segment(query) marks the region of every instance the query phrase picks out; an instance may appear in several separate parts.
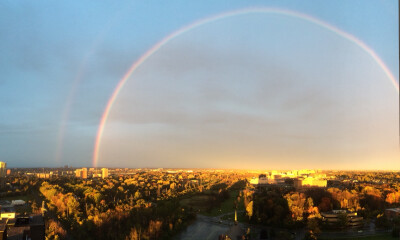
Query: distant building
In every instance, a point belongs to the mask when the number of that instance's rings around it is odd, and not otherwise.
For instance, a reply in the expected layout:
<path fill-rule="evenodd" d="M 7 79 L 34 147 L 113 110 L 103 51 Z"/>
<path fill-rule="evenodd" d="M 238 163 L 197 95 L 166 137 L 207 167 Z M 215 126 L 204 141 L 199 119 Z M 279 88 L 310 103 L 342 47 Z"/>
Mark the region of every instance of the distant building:
<path fill-rule="evenodd" d="M 87 168 L 82 168 L 82 177 L 83 179 L 87 179 L 88 176 L 88 172 Z"/>
<path fill-rule="evenodd" d="M 295 188 L 310 187 L 326 187 L 327 185 L 327 180 L 323 179 L 319 179 L 311 177 L 306 177 L 308 178 L 299 178 L 293 179 L 294 186 Z"/>
<path fill-rule="evenodd" d="M 278 185 L 284 184 L 286 178 L 282 178 L 280 174 L 271 175 L 269 178 L 266 174 L 260 174 L 258 178 L 253 178 L 249 180 L 249 183 L 253 185 L 262 186 L 260 187 L 265 186 L 269 184 Z"/>
<path fill-rule="evenodd" d="M 329 225 L 334 225 L 339 223 L 340 221 L 341 216 L 344 215 L 347 219 L 347 226 L 350 227 L 359 227 L 363 226 L 363 217 L 357 216 L 357 212 L 352 212 L 345 210 L 333 210 L 329 212 L 323 212 L 321 213 L 322 219 L 323 222 Z"/>
<path fill-rule="evenodd" d="M 253 185 L 257 185 L 258 184 L 258 180 L 260 179 L 254 177 L 253 178 L 249 180 L 249 183 Z"/>
<path fill-rule="evenodd" d="M 103 179 L 108 177 L 108 169 L 106 168 L 102 168 L 102 177 Z"/>
<path fill-rule="evenodd" d="M 81 178 L 82 173 L 82 169 L 76 169 L 75 171 L 75 175 L 77 178 Z"/>
<path fill-rule="evenodd" d="M 4 162 L 0 162 L 0 188 L 4 188 L 5 186 L 5 180 L 7 173 L 6 167 L 6 163 Z"/>
<path fill-rule="evenodd" d="M 0 162 L 0 177 L 6 177 L 7 172 L 6 167 L 6 163 L 4 162 Z"/>
<path fill-rule="evenodd" d="M 258 183 L 259 185 L 262 184 L 260 185 L 264 184 L 268 184 L 268 179 L 266 175 L 264 174 L 260 174 L 258 179 Z"/>
<path fill-rule="evenodd" d="M 50 178 L 51 175 L 48 173 L 36 173 L 36 175 L 38 178 L 42 178 L 46 179 Z"/>
<path fill-rule="evenodd" d="M 87 168 L 84 168 L 80 169 L 76 169 L 75 171 L 75 175 L 78 179 L 79 178 L 87 179 L 88 175 L 88 173 Z"/>
<path fill-rule="evenodd" d="M 389 209 L 385 209 L 385 214 L 388 219 L 392 219 L 396 218 L 400 216 L 400 208 L 387 208 Z"/>
<path fill-rule="evenodd" d="M 294 179 L 293 178 L 293 183 L 295 188 L 297 189 L 302 187 L 302 179 L 298 178 Z"/>

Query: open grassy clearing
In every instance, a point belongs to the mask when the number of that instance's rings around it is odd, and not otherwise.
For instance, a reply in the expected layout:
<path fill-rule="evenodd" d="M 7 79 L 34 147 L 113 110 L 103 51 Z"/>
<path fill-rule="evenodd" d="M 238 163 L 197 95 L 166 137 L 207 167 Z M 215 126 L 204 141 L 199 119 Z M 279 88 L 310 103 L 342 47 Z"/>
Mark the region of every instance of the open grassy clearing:
<path fill-rule="evenodd" d="M 220 206 L 213 206 L 210 212 L 208 202 L 212 196 L 202 193 L 180 200 L 180 205 L 187 207 L 191 207 L 201 214 L 208 216 L 218 216 L 223 214 L 232 213 L 235 209 L 234 205 L 235 199 L 237 202 L 237 197 L 239 193 L 239 190 L 229 191 L 230 196 L 227 200 L 223 201 Z M 240 199 L 240 201 L 238 204 L 238 210 L 244 210 L 243 199 Z"/>

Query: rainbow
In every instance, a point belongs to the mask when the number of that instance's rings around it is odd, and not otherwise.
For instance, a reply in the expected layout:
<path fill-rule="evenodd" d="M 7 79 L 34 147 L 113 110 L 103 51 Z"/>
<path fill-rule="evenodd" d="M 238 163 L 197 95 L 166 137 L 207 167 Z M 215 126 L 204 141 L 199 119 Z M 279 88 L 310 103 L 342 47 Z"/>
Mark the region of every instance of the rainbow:
<path fill-rule="evenodd" d="M 118 11 L 117 11 L 113 17 L 108 21 L 106 25 L 102 30 L 96 37 L 92 45 L 83 57 L 83 58 L 73 81 L 63 109 L 64 109 L 61 118 L 59 132 L 58 130 L 57 144 L 55 154 L 55 159 L 57 163 L 60 163 L 61 161 L 63 150 L 63 145 L 65 136 L 66 128 L 68 124 L 68 121 L 74 100 L 78 90 L 78 86 L 80 85 L 84 75 L 89 58 L 93 55 L 104 39 L 106 35 L 115 23 L 123 16 L 122 12 L 124 12 L 124 14 L 128 13 L 128 7 L 122 11 Z"/>
<path fill-rule="evenodd" d="M 158 42 L 135 62 L 133 64 L 118 83 L 108 101 L 100 121 L 94 146 L 93 157 L 93 166 L 96 167 L 98 162 L 100 146 L 104 128 L 113 105 L 119 93 L 129 78 L 137 68 L 162 47 L 170 41 L 184 33 L 203 25 L 227 18 L 235 16 L 256 13 L 273 13 L 301 19 L 315 24 L 328 30 L 354 43 L 370 55 L 381 68 L 392 83 L 397 91 L 399 93 L 399 84 L 389 69 L 375 52 L 366 44 L 354 36 L 336 27 L 316 18 L 306 14 L 284 9 L 274 8 L 246 8 L 233 11 L 226 12 L 216 15 L 198 20 L 175 31 Z"/>

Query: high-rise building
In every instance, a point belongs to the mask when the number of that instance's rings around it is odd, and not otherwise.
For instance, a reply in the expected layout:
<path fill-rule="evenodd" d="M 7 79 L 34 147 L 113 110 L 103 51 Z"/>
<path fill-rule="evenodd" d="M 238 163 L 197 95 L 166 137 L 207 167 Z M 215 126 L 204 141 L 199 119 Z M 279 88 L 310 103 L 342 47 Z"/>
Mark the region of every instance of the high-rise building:
<path fill-rule="evenodd" d="M 108 169 L 106 168 L 102 168 L 102 177 L 103 179 L 108 177 Z"/>
<path fill-rule="evenodd" d="M 7 174 L 6 169 L 6 163 L 4 162 L 0 162 L 0 177 L 6 177 L 6 172 Z"/>
<path fill-rule="evenodd" d="M 75 172 L 76 177 L 80 178 L 82 173 L 82 169 L 76 169 Z"/>
<path fill-rule="evenodd" d="M 78 179 L 79 178 L 87 179 L 88 175 L 88 171 L 87 168 L 84 168 L 80 169 L 76 169 L 75 171 L 75 175 Z"/>
<path fill-rule="evenodd" d="M 83 179 L 87 179 L 88 176 L 88 172 L 87 168 L 82 168 L 82 177 Z"/>
<path fill-rule="evenodd" d="M 6 163 L 4 162 L 0 162 L 0 188 L 4 188 L 5 186 L 5 180 L 7 173 L 6 167 Z"/>

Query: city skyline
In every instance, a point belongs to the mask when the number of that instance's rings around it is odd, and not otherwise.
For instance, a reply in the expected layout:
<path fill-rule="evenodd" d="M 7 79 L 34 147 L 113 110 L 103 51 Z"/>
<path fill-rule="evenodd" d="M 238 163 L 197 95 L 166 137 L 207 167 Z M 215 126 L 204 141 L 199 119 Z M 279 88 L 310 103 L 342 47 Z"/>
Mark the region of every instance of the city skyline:
<path fill-rule="evenodd" d="M 0 7 L 4 13 L 0 22 L 2 47 L 1 70 L 5 78 L 0 81 L 0 133 L 0 161 L 7 162 L 8 167 L 55 167 L 67 164 L 72 166 L 127 167 L 273 169 L 301 168 L 334 169 L 400 169 L 398 79 L 398 7 L 396 1 L 361 1 L 326 3 L 305 0 L 302 4 L 291 1 L 255 1 L 251 3 L 240 1 L 202 4 L 173 1 L 169 4 L 133 2 L 124 4 L 56 3 L 43 5 L 39 3 L 4 3 Z"/>

